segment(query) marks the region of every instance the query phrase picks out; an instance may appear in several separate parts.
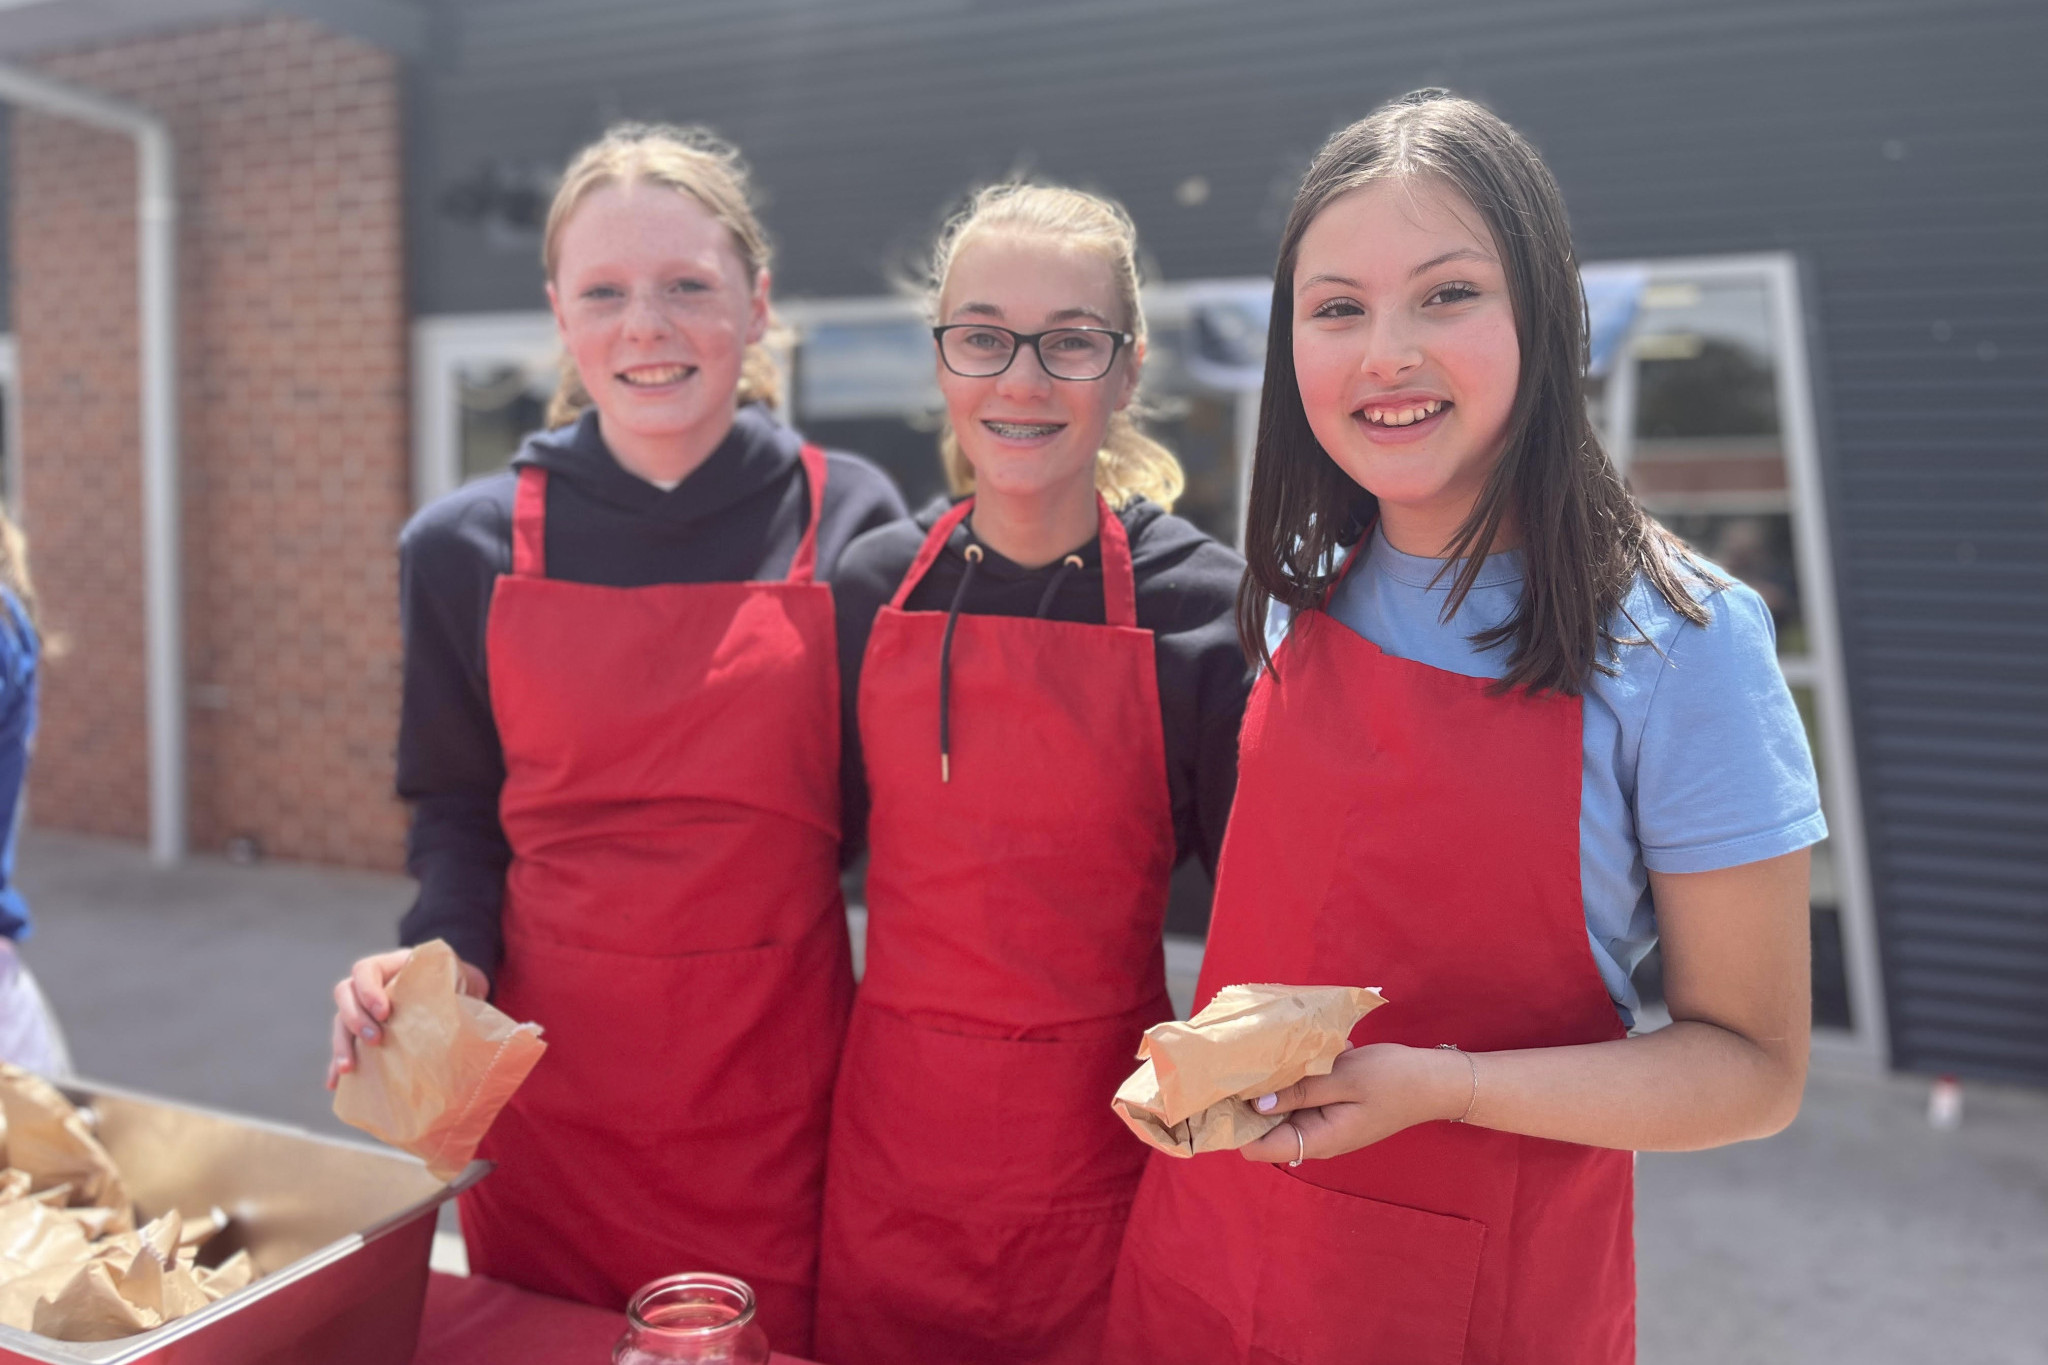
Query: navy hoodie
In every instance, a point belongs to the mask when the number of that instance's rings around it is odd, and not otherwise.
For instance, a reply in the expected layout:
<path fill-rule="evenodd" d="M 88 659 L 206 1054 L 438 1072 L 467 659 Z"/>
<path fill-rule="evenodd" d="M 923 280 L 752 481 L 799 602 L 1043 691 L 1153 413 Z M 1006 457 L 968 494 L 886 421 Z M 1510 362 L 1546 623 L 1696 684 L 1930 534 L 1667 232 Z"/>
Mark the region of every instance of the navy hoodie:
<path fill-rule="evenodd" d="M 398 750 L 398 793 L 412 804 L 407 867 L 419 883 L 419 896 L 400 924 L 402 944 L 444 938 L 463 959 L 494 975 L 502 952 L 500 916 L 510 852 L 497 810 L 506 769 L 489 696 L 484 640 L 495 579 L 511 569 L 511 521 L 516 474 L 510 469 L 472 482 L 418 512 L 400 540 L 400 604 L 404 643 L 402 708 Z M 675 489 L 665 491 L 624 469 L 605 446 L 592 413 L 569 427 L 530 436 L 511 464 L 548 470 L 545 557 L 550 578 L 615 587 L 783 579 L 808 520 L 808 491 L 798 458 L 802 438 L 760 406 L 746 406 L 720 446 Z M 817 540 L 819 578 L 829 582 L 843 550 L 857 535 L 905 516 L 902 498 L 884 473 L 858 457 L 832 452 Z"/>

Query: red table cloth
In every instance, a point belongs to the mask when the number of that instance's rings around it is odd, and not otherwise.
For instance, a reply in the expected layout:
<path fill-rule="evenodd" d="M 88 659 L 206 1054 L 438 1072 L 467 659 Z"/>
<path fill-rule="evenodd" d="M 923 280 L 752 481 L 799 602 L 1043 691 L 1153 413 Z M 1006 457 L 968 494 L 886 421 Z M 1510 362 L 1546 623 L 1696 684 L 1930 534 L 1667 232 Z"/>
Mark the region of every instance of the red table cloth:
<path fill-rule="evenodd" d="M 604 1365 L 626 1325 L 623 1314 L 532 1293 L 482 1276 L 462 1277 L 431 1273 L 421 1330 L 413 1365 Z M 776 1353 L 772 1365 L 808 1365 L 799 1358 Z"/>

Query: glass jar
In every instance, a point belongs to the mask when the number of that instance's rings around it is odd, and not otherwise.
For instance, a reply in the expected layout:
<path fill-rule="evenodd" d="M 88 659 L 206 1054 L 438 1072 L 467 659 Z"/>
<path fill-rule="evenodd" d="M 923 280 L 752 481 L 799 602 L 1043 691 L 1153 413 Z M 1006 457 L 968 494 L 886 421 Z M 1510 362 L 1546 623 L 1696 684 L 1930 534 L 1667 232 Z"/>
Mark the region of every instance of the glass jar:
<path fill-rule="evenodd" d="M 684 1273 L 658 1279 L 642 1287 L 627 1305 L 628 1329 L 614 1349 L 613 1365 L 767 1365 L 770 1357 L 769 1341 L 754 1320 L 757 1305 L 751 1287 L 737 1278 L 711 1273 Z"/>

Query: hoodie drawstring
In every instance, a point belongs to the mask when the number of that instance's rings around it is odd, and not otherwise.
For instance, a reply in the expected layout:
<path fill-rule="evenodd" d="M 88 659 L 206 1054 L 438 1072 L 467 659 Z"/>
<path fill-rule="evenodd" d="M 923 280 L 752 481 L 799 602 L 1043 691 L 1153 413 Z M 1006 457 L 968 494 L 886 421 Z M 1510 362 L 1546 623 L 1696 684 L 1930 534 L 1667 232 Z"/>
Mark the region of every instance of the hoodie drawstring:
<path fill-rule="evenodd" d="M 1054 600 L 1058 588 L 1069 571 L 1084 568 L 1083 562 L 1078 555 L 1068 555 L 1061 562 L 1050 578 L 1038 604 L 1035 614 L 1036 619 L 1044 619 Z"/>
<path fill-rule="evenodd" d="M 942 783 L 950 783 L 949 703 L 950 699 L 950 653 L 955 629 L 969 586 L 985 554 L 979 545 L 970 543 L 964 551 L 967 566 L 953 596 L 942 638 L 939 683 L 939 737 Z"/>
<path fill-rule="evenodd" d="M 963 552 L 967 566 L 952 598 L 941 646 L 939 689 L 939 738 L 942 783 L 950 783 L 950 656 L 955 627 L 977 567 L 985 556 L 979 544 L 970 543 Z M 1078 554 L 1064 557 L 1050 578 L 1042 594 L 1035 613 L 1036 619 L 1044 619 L 1054 600 L 1059 587 L 1069 572 L 1085 567 Z"/>

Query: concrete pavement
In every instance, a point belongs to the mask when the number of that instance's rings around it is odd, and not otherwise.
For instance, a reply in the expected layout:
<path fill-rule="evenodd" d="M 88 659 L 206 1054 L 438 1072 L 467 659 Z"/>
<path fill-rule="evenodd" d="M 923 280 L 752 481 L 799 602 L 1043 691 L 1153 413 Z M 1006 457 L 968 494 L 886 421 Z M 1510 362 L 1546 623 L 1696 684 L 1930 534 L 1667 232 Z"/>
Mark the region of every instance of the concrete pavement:
<path fill-rule="evenodd" d="M 1777 1138 L 1704 1153 L 1644 1155 L 1638 1166 L 1640 1333 L 1643 1365 L 2048 1365 L 2048 1092 L 1970 1085 L 1962 1127 L 1948 1132 L 1928 1127 L 1924 1080 L 1878 1076 L 1819 1062 L 1799 1121 Z M 356 956 L 388 946 L 411 889 L 403 879 L 285 865 L 237 867 L 210 857 L 158 872 L 135 846 L 31 831 L 18 870 L 39 927 L 24 953 L 62 1017 L 81 1074 L 337 1134 L 322 1082 L 332 983 Z M 1200 955 L 1188 944 L 1173 952 L 1175 996 L 1185 1002 Z"/>

